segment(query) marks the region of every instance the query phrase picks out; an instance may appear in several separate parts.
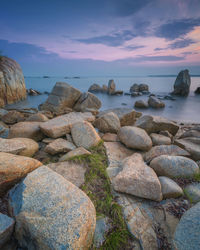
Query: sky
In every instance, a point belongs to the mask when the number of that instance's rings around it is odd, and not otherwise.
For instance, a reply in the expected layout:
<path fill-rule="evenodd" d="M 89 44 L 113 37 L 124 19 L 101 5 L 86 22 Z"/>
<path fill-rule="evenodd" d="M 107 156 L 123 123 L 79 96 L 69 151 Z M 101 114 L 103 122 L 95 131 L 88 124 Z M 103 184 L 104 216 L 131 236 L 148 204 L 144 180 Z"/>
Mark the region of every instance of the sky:
<path fill-rule="evenodd" d="M 21 66 L 25 75 L 35 76 L 40 75 L 65 76 L 77 75 L 86 76 L 130 75 L 165 74 L 175 74 L 182 69 L 188 68 L 192 74 L 200 74 L 200 0 L 100 0 L 7 0 L 1 1 L 0 14 L 0 49 L 1 53 L 16 60 Z"/>

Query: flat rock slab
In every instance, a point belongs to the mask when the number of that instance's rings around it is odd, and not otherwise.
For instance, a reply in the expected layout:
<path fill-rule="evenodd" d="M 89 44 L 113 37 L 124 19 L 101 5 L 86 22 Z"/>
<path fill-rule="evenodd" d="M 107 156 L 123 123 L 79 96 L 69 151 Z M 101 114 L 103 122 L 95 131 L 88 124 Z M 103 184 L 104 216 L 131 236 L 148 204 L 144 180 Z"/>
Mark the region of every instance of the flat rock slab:
<path fill-rule="evenodd" d="M 70 133 L 72 125 L 77 122 L 84 121 L 94 122 L 95 118 L 90 112 L 80 113 L 82 112 L 72 112 L 70 113 L 65 115 L 59 116 L 41 124 L 40 127 L 43 133 L 48 136 L 53 138 L 57 138 L 62 136 L 68 133 Z"/>
<path fill-rule="evenodd" d="M 59 138 L 50 143 L 45 147 L 45 152 L 50 153 L 48 154 L 54 155 L 60 153 L 65 153 L 75 149 L 77 147 L 74 144 L 62 138 Z"/>
<path fill-rule="evenodd" d="M 179 146 L 184 149 L 190 153 L 192 158 L 195 160 L 200 160 L 200 138 L 196 137 L 187 137 L 187 138 L 175 140 L 175 144 Z"/>
<path fill-rule="evenodd" d="M 69 159 L 73 157 L 83 156 L 90 155 L 92 154 L 89 152 L 89 151 L 82 147 L 79 147 L 75 149 L 62 156 L 59 160 L 59 162 L 67 161 Z"/>
<path fill-rule="evenodd" d="M 16 221 L 15 232 L 15 237 L 22 248 L 43 250 L 41 249 L 55 249 L 59 250 L 68 249 L 89 249 L 91 245 L 95 229 L 96 219 L 96 212 L 93 204 L 86 194 L 59 174 L 44 165 L 28 175 L 21 183 L 13 188 L 9 193 L 9 210 L 15 217 Z"/>
<path fill-rule="evenodd" d="M 1 213 L 0 214 L 0 247 L 1 247 L 8 241 L 9 241 L 14 229 L 14 223 L 15 223 L 13 219 L 9 217 L 8 216 Z"/>

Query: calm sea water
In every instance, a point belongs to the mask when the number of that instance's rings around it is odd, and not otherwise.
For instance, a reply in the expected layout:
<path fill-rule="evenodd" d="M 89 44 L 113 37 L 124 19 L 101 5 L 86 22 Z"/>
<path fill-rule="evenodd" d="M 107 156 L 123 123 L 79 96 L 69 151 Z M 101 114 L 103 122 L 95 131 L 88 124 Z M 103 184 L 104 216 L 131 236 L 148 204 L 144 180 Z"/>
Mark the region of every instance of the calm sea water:
<path fill-rule="evenodd" d="M 64 77 L 53 77 L 49 78 L 35 77 L 26 77 L 25 80 L 27 89 L 32 88 L 42 92 L 46 91 L 50 92 L 57 81 L 64 81 L 77 88 L 84 92 L 87 91 L 91 84 L 96 83 L 101 85 L 104 84 L 108 84 L 109 79 L 114 79 L 118 90 L 122 90 L 129 93 L 130 86 L 134 83 L 144 83 L 149 84 L 150 92 L 156 94 L 165 95 L 169 93 L 173 90 L 173 85 L 176 77 L 85 77 L 78 79 L 64 79 Z M 200 95 L 195 95 L 194 91 L 200 84 L 200 77 L 192 77 L 191 80 L 192 82 L 190 91 L 190 95 L 187 97 L 174 97 L 177 99 L 174 101 L 168 100 L 164 100 L 166 106 L 164 109 L 156 110 L 150 108 L 146 110 L 137 109 L 138 111 L 142 111 L 143 113 L 148 114 L 160 115 L 167 118 L 178 121 L 200 123 Z M 147 100 L 148 96 L 133 97 L 124 95 L 122 96 L 109 96 L 105 94 L 97 94 L 98 98 L 102 101 L 102 106 L 101 110 L 104 110 L 110 108 L 122 107 L 133 108 L 136 100 L 142 99 Z M 42 95 L 40 96 L 35 96 L 31 97 L 29 96 L 26 100 L 10 106 L 10 107 L 21 108 L 37 107 L 47 99 L 48 95 Z"/>

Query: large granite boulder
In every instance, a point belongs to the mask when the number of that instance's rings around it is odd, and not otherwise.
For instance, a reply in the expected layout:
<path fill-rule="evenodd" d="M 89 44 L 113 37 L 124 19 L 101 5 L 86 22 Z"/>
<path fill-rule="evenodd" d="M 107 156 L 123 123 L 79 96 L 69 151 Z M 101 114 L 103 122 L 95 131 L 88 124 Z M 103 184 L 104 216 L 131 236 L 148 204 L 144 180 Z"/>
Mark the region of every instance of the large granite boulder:
<path fill-rule="evenodd" d="M 95 120 L 94 125 L 95 127 L 99 129 L 99 131 L 103 132 L 104 133 L 110 132 L 111 133 L 117 133 L 120 128 L 120 121 L 118 117 L 115 113 L 111 112 L 109 113 L 107 113 L 101 116 L 97 119 Z"/>
<path fill-rule="evenodd" d="M 3 246 L 7 241 L 9 241 L 13 232 L 14 228 L 14 223 L 15 223 L 13 219 L 4 214 L 0 213 L 0 246 L 1 250 Z"/>
<path fill-rule="evenodd" d="M 174 135 L 176 134 L 179 128 L 179 126 L 175 123 L 165 118 L 159 116 L 145 115 L 141 117 L 136 121 L 135 126 L 142 128 L 142 129 L 146 130 L 147 133 L 158 133 L 158 132 L 166 130 L 167 131 Z"/>
<path fill-rule="evenodd" d="M 178 225 L 177 225 L 174 237 L 174 241 L 175 249 L 180 250 L 191 250 L 189 249 L 195 250 L 199 250 L 200 242 L 199 231 L 200 233 L 200 219 L 199 221 L 200 215 L 200 202 L 198 202 L 198 203 L 187 211 L 182 217 Z"/>
<path fill-rule="evenodd" d="M 158 201 L 162 200 L 161 186 L 157 176 L 155 172 L 149 167 L 145 164 L 141 155 L 137 153 L 136 153 L 131 156 L 123 160 L 121 165 L 122 169 L 112 181 L 113 186 L 116 191 L 118 191 L 134 195 L 140 197 L 153 200 Z"/>
<path fill-rule="evenodd" d="M 54 87 L 51 93 L 45 103 L 40 106 L 41 111 L 42 110 L 46 110 L 58 113 L 64 113 L 66 108 L 72 108 L 80 97 L 81 96 L 81 92 L 77 89 L 64 82 L 57 82 Z"/>
<path fill-rule="evenodd" d="M 154 96 L 150 96 L 148 100 L 148 103 L 150 107 L 158 109 L 160 108 L 164 108 L 165 107 L 165 103 L 160 100 Z"/>
<path fill-rule="evenodd" d="M 101 102 L 94 94 L 87 92 L 88 93 L 83 93 L 76 103 L 74 107 L 72 108 L 76 111 L 84 112 L 88 110 L 88 109 L 92 109 L 97 110 L 101 108 Z"/>
<path fill-rule="evenodd" d="M 152 146 L 152 142 L 150 137 L 149 136 L 146 132 L 146 131 L 140 128 L 136 127 L 129 126 L 125 126 L 121 128 L 118 133 L 118 136 L 121 142 L 127 146 L 129 148 L 136 149 L 144 151 L 146 151 L 150 150 Z"/>
<path fill-rule="evenodd" d="M 190 90 L 191 80 L 189 73 L 189 71 L 187 70 L 182 70 L 184 71 L 180 71 L 175 81 L 174 86 L 174 92 L 173 90 L 172 94 L 177 95 L 186 96 L 188 95 Z"/>
<path fill-rule="evenodd" d="M 12 59 L 2 56 L 0 58 L 0 107 L 4 106 L 4 105 L 13 103 L 26 98 L 26 88 L 22 71 L 18 63 Z"/>
<path fill-rule="evenodd" d="M 21 247 L 27 249 L 36 249 L 40 250 L 47 249 L 55 249 L 59 250 L 68 249 L 89 249 L 92 242 L 93 235 L 95 230 L 96 218 L 96 214 L 95 209 L 91 201 L 86 194 L 59 174 L 53 171 L 46 166 L 42 166 L 28 175 L 21 183 L 13 188 L 9 193 L 9 211 L 16 218 L 15 233 L 15 237 L 18 241 Z"/>
<path fill-rule="evenodd" d="M 68 133 L 70 133 L 72 125 L 77 122 L 83 121 L 85 120 L 91 122 L 92 122 L 96 119 L 95 118 L 90 112 L 80 113 L 82 112 L 72 112 L 70 113 L 65 115 L 59 116 L 46 122 L 40 124 L 40 127 L 43 133 L 49 137 L 56 138 L 60 137 Z"/>
<path fill-rule="evenodd" d="M 38 161 L 34 159 L 28 157 L 20 156 L 2 152 L 0 152 L 0 174 L 1 172 L 0 179 L 0 196 L 2 195 L 10 189 L 13 185 L 17 183 L 30 172 L 42 165 L 41 162 Z"/>
<path fill-rule="evenodd" d="M 182 177 L 188 178 L 193 177 L 197 174 L 199 174 L 199 168 L 197 164 L 192 160 L 188 158 L 181 156 L 174 156 L 162 155 L 158 157 L 157 157 L 151 161 L 150 166 L 150 167 L 154 169 L 158 176 L 166 176 L 171 178 Z"/>

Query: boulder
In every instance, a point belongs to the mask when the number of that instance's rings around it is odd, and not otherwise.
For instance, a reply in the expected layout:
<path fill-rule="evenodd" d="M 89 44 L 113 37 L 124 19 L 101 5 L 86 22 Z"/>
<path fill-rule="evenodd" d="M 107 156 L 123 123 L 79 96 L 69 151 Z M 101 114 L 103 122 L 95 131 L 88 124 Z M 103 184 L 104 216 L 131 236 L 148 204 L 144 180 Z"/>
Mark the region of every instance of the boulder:
<path fill-rule="evenodd" d="M 152 140 L 152 142 L 154 146 L 159 145 L 170 145 L 171 143 L 171 139 L 168 137 L 160 134 L 152 133 L 151 132 L 150 136 Z"/>
<path fill-rule="evenodd" d="M 84 112 L 88 110 L 89 109 L 95 109 L 97 110 L 101 108 L 101 101 L 93 94 L 88 92 L 86 93 L 82 93 L 81 97 L 78 100 L 73 108 L 76 111 Z"/>
<path fill-rule="evenodd" d="M 197 87 L 195 91 L 195 94 L 200 94 L 200 87 Z"/>
<path fill-rule="evenodd" d="M 175 249 L 180 250 L 187 250 L 191 249 L 195 250 L 199 250 L 200 242 L 199 231 L 200 233 L 200 219 L 199 221 L 200 215 L 200 202 L 198 202 L 198 203 L 187 211 L 185 212 L 176 228 L 176 230 L 174 236 L 174 245 Z"/>
<path fill-rule="evenodd" d="M 46 110 L 58 113 L 64 113 L 66 107 L 67 108 L 73 108 L 75 104 L 80 97 L 81 96 L 81 92 L 77 89 L 64 82 L 57 82 L 53 88 L 52 92 L 51 93 L 45 103 L 40 106 L 41 111 L 42 110 Z"/>
<path fill-rule="evenodd" d="M 65 153 L 75 149 L 76 147 L 73 143 L 66 140 L 62 138 L 59 138 L 50 143 L 45 147 L 45 152 L 50 153 L 48 154 L 54 155 L 60 153 Z"/>
<path fill-rule="evenodd" d="M 147 133 L 146 132 L 146 131 L 140 128 L 129 126 L 125 126 L 121 128 L 118 133 L 118 136 L 121 142 L 127 146 L 129 148 L 136 149 L 140 150 L 147 151 L 152 147 L 152 143 L 151 139 Z"/>
<path fill-rule="evenodd" d="M 9 192 L 9 210 L 16 219 L 15 236 L 22 248 L 31 249 L 36 249 L 40 250 L 45 249 L 89 249 L 90 245 L 91 245 L 96 223 L 96 214 L 94 206 L 86 194 L 59 174 L 44 165 L 28 175 L 23 181 Z"/>
<path fill-rule="evenodd" d="M 127 193 L 136 196 L 152 200 L 158 201 L 162 200 L 161 186 L 157 176 L 153 170 L 145 164 L 143 160 L 141 155 L 137 153 L 136 153 L 131 156 L 123 160 L 121 167 L 122 167 L 122 171 L 117 174 L 117 175 L 112 181 L 113 186 L 116 191 Z"/>
<path fill-rule="evenodd" d="M 154 96 L 150 96 L 148 100 L 148 103 L 150 107 L 158 109 L 159 108 L 164 108 L 165 107 L 165 103 L 160 100 Z"/>
<path fill-rule="evenodd" d="M 139 92 L 149 92 L 149 86 L 146 84 L 139 84 Z"/>
<path fill-rule="evenodd" d="M 135 126 L 139 127 L 145 130 L 146 130 L 147 133 L 157 133 L 161 131 L 165 130 L 169 132 L 173 135 L 175 135 L 179 129 L 179 126 L 175 123 L 165 118 L 159 116 L 145 115 L 141 117 L 136 121 Z"/>
<path fill-rule="evenodd" d="M 151 161 L 150 166 L 150 167 L 154 169 L 158 176 L 166 176 L 172 178 L 177 178 L 181 177 L 186 178 L 194 177 L 197 174 L 199 174 L 199 168 L 197 164 L 192 160 L 188 158 L 181 156 L 176 156 L 162 155 L 160 156 L 155 158 Z"/>
<path fill-rule="evenodd" d="M 7 241 L 9 241 L 13 232 L 14 228 L 14 223 L 15 223 L 13 219 L 4 214 L 0 213 L 0 246 L 1 250 L 3 246 Z"/>
<path fill-rule="evenodd" d="M 99 143 L 101 139 L 92 125 L 86 121 L 82 121 L 84 122 L 78 122 L 72 125 L 71 132 L 71 133 L 73 140 L 77 147 L 83 147 L 87 149 L 88 149 L 93 146 L 95 146 Z"/>
<path fill-rule="evenodd" d="M 82 112 L 72 112 L 70 113 L 65 115 L 59 116 L 48 121 L 40 124 L 40 127 L 43 133 L 48 136 L 53 138 L 57 138 L 69 133 L 70 133 L 72 125 L 75 123 L 86 120 L 86 121 L 93 122 L 95 118 L 90 112 L 80 113 Z"/>
<path fill-rule="evenodd" d="M 188 95 L 190 90 L 191 80 L 189 73 L 189 71 L 187 70 L 182 70 L 184 71 L 180 71 L 175 81 L 174 86 L 174 91 L 171 93 L 175 95 L 186 96 Z"/>
<path fill-rule="evenodd" d="M 26 120 L 25 119 L 23 114 L 17 111 L 13 110 L 14 111 L 10 111 L 1 118 L 4 123 L 8 124 L 12 124 L 22 121 Z"/>
<path fill-rule="evenodd" d="M 193 129 L 191 129 L 186 131 L 182 134 L 181 135 L 179 138 L 182 139 L 188 137 L 195 137 L 200 138 L 200 131 Z"/>
<path fill-rule="evenodd" d="M 83 164 L 80 164 L 66 161 L 64 162 L 52 163 L 47 165 L 47 167 L 48 167 L 57 173 L 61 175 L 67 180 L 75 185 L 75 186 L 80 187 L 84 184 L 85 180 L 85 176 L 86 168 Z"/>
<path fill-rule="evenodd" d="M 91 155 L 91 153 L 87 150 L 82 147 L 79 147 L 75 149 L 62 156 L 59 160 L 59 162 L 67 161 L 69 159 L 75 157 L 82 156 Z"/>
<path fill-rule="evenodd" d="M 163 199 L 174 198 L 175 198 L 179 197 L 183 195 L 183 191 L 182 189 L 176 182 L 169 178 L 164 176 L 160 176 L 159 179 L 161 186 L 162 193 L 163 197 Z"/>
<path fill-rule="evenodd" d="M 28 138 L 32 139 L 36 141 L 38 141 L 42 140 L 44 136 L 41 130 L 40 131 L 40 126 L 41 122 L 34 122 L 27 121 L 23 122 L 20 122 L 15 124 L 10 128 L 8 138 Z"/>
<path fill-rule="evenodd" d="M 147 102 L 143 100 L 139 100 L 135 102 L 134 107 L 139 108 L 148 108 L 149 106 Z"/>
<path fill-rule="evenodd" d="M 101 116 L 97 119 L 95 120 L 94 125 L 95 127 L 99 129 L 99 131 L 103 132 L 104 133 L 110 132 L 111 133 L 117 133 L 120 128 L 120 121 L 118 117 L 115 113 L 111 112 L 109 113 L 107 113 Z"/>
<path fill-rule="evenodd" d="M 0 196 L 1 196 L 7 192 L 11 187 L 17 183 L 23 178 L 30 172 L 42 165 L 41 162 L 38 161 L 34 159 L 28 157 L 15 155 L 7 153 L 1 152 L 0 153 L 0 174 L 1 172 L 0 179 Z"/>
<path fill-rule="evenodd" d="M 130 93 L 137 92 L 139 92 L 139 84 L 134 83 L 130 88 Z"/>
<path fill-rule="evenodd" d="M 155 158 L 162 155 L 180 156 L 184 156 L 189 157 L 190 155 L 187 151 L 175 145 L 158 145 L 160 146 L 155 146 L 151 148 L 148 152 L 144 153 L 143 156 L 144 160 L 148 163 Z"/>
<path fill-rule="evenodd" d="M 88 92 L 92 92 L 97 93 L 102 91 L 102 89 L 100 85 L 96 84 L 93 84 L 89 87 Z"/>
<path fill-rule="evenodd" d="M 24 144 L 25 145 L 25 149 L 24 149 L 18 153 L 18 155 L 30 157 L 33 157 L 38 150 L 39 150 L 39 146 L 38 143 L 31 139 L 27 138 L 12 138 L 14 139 L 9 139 L 12 140 L 14 142 L 20 142 Z"/>
<path fill-rule="evenodd" d="M 174 143 L 184 149 L 190 153 L 192 158 L 195 160 L 200 160 L 200 138 L 194 137 L 186 137 L 188 138 L 180 139 L 176 139 Z"/>
<path fill-rule="evenodd" d="M 116 84 L 115 86 L 114 80 L 109 80 L 108 85 L 108 94 L 110 95 L 114 94 L 116 89 Z"/>
<path fill-rule="evenodd" d="M 25 120 L 28 121 L 33 121 L 40 122 L 44 122 L 49 120 L 45 115 L 41 113 L 36 113 L 38 114 L 34 114 L 30 116 Z"/>
<path fill-rule="evenodd" d="M 184 190 L 184 192 L 186 196 L 190 201 L 191 203 L 195 203 L 200 202 L 200 183 L 192 183 L 188 185 L 187 185 Z"/>
<path fill-rule="evenodd" d="M 102 140 L 104 140 L 106 142 L 115 142 L 119 141 L 117 134 L 111 133 L 107 133 L 102 136 Z"/>
<path fill-rule="evenodd" d="M 21 69 L 18 63 L 12 59 L 11 59 L 7 57 L 1 56 L 0 61 L 0 106 L 2 107 L 6 105 L 6 104 L 10 104 L 18 101 L 23 100 L 26 98 L 26 88 L 23 74 Z"/>

